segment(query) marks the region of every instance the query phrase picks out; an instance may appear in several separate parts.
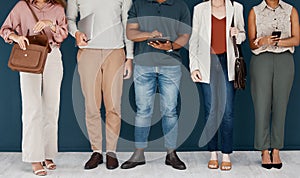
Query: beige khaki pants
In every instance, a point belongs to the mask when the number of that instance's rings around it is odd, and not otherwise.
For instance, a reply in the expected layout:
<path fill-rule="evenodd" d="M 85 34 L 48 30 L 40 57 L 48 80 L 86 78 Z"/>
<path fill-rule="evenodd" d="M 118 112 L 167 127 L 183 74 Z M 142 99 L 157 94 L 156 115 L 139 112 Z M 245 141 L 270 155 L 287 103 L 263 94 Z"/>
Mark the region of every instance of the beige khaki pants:
<path fill-rule="evenodd" d="M 123 82 L 123 73 L 125 54 L 123 49 L 107 50 L 109 49 L 80 49 L 77 56 L 78 62 L 78 69 L 80 77 L 83 94 L 85 98 L 85 102 L 86 124 L 91 145 L 92 151 L 102 151 L 102 135 L 100 111 L 102 99 L 103 98 L 106 111 L 106 151 L 116 152 L 117 142 L 119 137 L 121 121 L 121 101 Z"/>
<path fill-rule="evenodd" d="M 48 54 L 48 55 L 43 74 L 35 74 L 20 72 L 20 83 L 22 99 L 22 120 L 23 128 L 22 151 L 22 157 L 24 162 L 40 162 L 46 159 L 53 159 L 56 155 L 58 151 L 57 146 L 58 122 L 61 83 L 63 75 L 63 68 L 61 58 L 61 53 L 59 48 L 53 48 L 51 53 Z"/>

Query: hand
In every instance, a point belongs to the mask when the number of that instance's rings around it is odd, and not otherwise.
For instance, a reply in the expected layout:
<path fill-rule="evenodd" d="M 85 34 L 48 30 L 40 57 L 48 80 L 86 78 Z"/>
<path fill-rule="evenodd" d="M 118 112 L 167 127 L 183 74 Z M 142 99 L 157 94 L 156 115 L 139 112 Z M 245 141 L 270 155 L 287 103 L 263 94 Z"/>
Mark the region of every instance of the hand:
<path fill-rule="evenodd" d="M 150 33 L 150 38 L 161 37 L 162 37 L 162 33 L 156 30 Z"/>
<path fill-rule="evenodd" d="M 33 29 L 34 33 L 38 33 L 44 29 L 44 28 L 49 27 L 54 24 L 53 23 L 51 20 L 40 20 L 40 21 L 36 23 Z"/>
<path fill-rule="evenodd" d="M 201 74 L 199 70 L 194 70 L 191 75 L 191 78 L 193 82 L 201 82 L 202 78 Z"/>
<path fill-rule="evenodd" d="M 78 30 L 75 34 L 76 42 L 77 46 L 87 46 L 88 45 L 87 40 L 87 38 L 85 34 L 79 31 Z"/>
<path fill-rule="evenodd" d="M 266 37 L 261 37 L 256 39 L 254 42 L 255 45 L 260 47 L 263 46 L 268 46 L 272 45 L 274 46 L 276 42 L 278 42 L 280 38 L 277 38 L 277 36 L 264 36 Z"/>
<path fill-rule="evenodd" d="M 236 27 L 231 27 L 230 29 L 230 33 L 231 37 L 235 36 L 236 38 L 239 33 L 240 32 L 238 28 Z"/>
<path fill-rule="evenodd" d="M 13 40 L 14 42 L 18 43 L 21 49 L 26 50 L 26 44 L 29 45 L 29 40 L 24 36 L 20 36 L 15 34 L 11 34 L 9 37 L 9 39 Z"/>
<path fill-rule="evenodd" d="M 147 44 L 153 47 L 153 48 L 167 51 L 172 49 L 172 45 L 170 41 L 166 41 L 165 43 L 162 43 L 158 41 L 152 42 L 152 41 Z"/>
<path fill-rule="evenodd" d="M 126 63 L 125 61 L 124 72 L 123 77 L 126 81 L 126 79 L 130 79 L 130 78 L 132 74 L 132 59 L 127 59 Z"/>

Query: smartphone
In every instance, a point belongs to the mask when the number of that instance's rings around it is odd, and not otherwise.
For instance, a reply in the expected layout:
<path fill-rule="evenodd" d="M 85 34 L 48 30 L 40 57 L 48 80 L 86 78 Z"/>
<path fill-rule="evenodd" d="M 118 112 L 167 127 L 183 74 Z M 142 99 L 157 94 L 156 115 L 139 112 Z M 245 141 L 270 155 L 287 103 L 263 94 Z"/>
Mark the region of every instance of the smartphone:
<path fill-rule="evenodd" d="M 151 42 L 155 42 L 155 44 L 158 40 L 160 43 L 167 43 L 165 42 L 170 41 L 170 38 L 168 37 L 157 37 L 153 38 L 149 38 L 147 41 L 148 43 Z"/>
<path fill-rule="evenodd" d="M 272 36 L 277 36 L 275 37 L 280 38 L 281 35 L 281 31 L 273 31 L 272 34 Z"/>

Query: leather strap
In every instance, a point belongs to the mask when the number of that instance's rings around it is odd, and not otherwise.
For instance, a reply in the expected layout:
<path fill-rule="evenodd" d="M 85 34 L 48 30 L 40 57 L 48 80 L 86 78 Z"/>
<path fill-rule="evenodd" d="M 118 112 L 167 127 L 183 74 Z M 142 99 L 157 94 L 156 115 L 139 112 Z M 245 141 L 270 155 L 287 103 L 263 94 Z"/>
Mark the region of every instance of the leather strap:
<path fill-rule="evenodd" d="M 33 16 L 36 22 L 39 22 L 39 20 L 37 16 L 33 10 L 28 2 L 29 1 L 25 1 Z M 42 34 L 46 35 L 45 30 L 44 32 L 44 28 L 41 32 L 41 34 Z"/>

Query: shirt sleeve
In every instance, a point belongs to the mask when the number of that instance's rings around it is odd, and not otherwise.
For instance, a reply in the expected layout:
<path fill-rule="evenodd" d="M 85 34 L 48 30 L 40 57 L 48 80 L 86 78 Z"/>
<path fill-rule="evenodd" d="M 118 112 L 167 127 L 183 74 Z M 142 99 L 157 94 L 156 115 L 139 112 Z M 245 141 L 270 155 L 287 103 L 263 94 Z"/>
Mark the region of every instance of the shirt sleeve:
<path fill-rule="evenodd" d="M 198 64 L 198 60 L 197 55 L 198 57 L 199 41 L 199 33 L 200 25 L 199 27 L 200 22 L 200 18 L 198 15 L 199 12 L 198 11 L 195 7 L 194 10 L 193 20 L 192 29 L 192 33 L 189 44 L 190 44 L 189 49 L 190 68 L 190 72 L 192 72 L 200 69 Z"/>
<path fill-rule="evenodd" d="M 191 17 L 190 12 L 186 4 L 183 4 L 182 11 L 181 9 L 181 14 L 180 21 L 178 34 L 191 34 Z"/>
<path fill-rule="evenodd" d="M 129 11 L 128 12 L 128 19 L 127 23 L 138 23 L 137 15 L 136 6 L 136 0 L 132 5 Z"/>
<path fill-rule="evenodd" d="M 12 43 L 13 41 L 8 38 L 11 34 L 15 33 L 15 31 L 19 26 L 20 28 L 20 18 L 16 12 L 16 7 L 17 9 L 18 3 L 11 11 L 8 15 L 2 26 L 0 30 L 0 36 L 3 38 L 6 43 Z"/>
<path fill-rule="evenodd" d="M 244 40 L 245 42 L 246 36 L 244 26 L 243 8 L 244 7 L 240 4 L 237 5 L 240 5 L 236 7 L 239 7 L 236 10 L 236 25 L 238 29 L 240 32 L 237 36 L 237 44 L 241 44 Z"/>
<path fill-rule="evenodd" d="M 55 42 L 59 43 L 63 42 L 63 40 L 67 38 L 68 35 L 67 22 L 64 10 L 64 8 L 60 7 L 60 8 L 57 14 L 56 15 L 58 16 L 56 22 L 53 23 L 56 25 L 56 30 L 54 33 L 51 29 L 51 31 L 53 34 L 53 38 L 55 41 Z"/>
<path fill-rule="evenodd" d="M 76 23 L 76 20 L 78 16 L 78 5 L 77 0 L 68 0 L 67 3 L 67 19 L 69 32 L 74 38 L 75 36 L 75 34 L 78 30 Z"/>
<path fill-rule="evenodd" d="M 126 35 L 126 29 L 128 16 L 128 12 L 130 8 L 132 5 L 132 0 L 125 0 L 123 1 L 122 12 L 122 18 L 123 30 L 124 28 L 123 32 L 124 40 L 126 48 L 126 58 L 129 59 L 133 59 L 133 55 L 134 43 L 132 41 L 128 40 L 127 36 Z"/>

